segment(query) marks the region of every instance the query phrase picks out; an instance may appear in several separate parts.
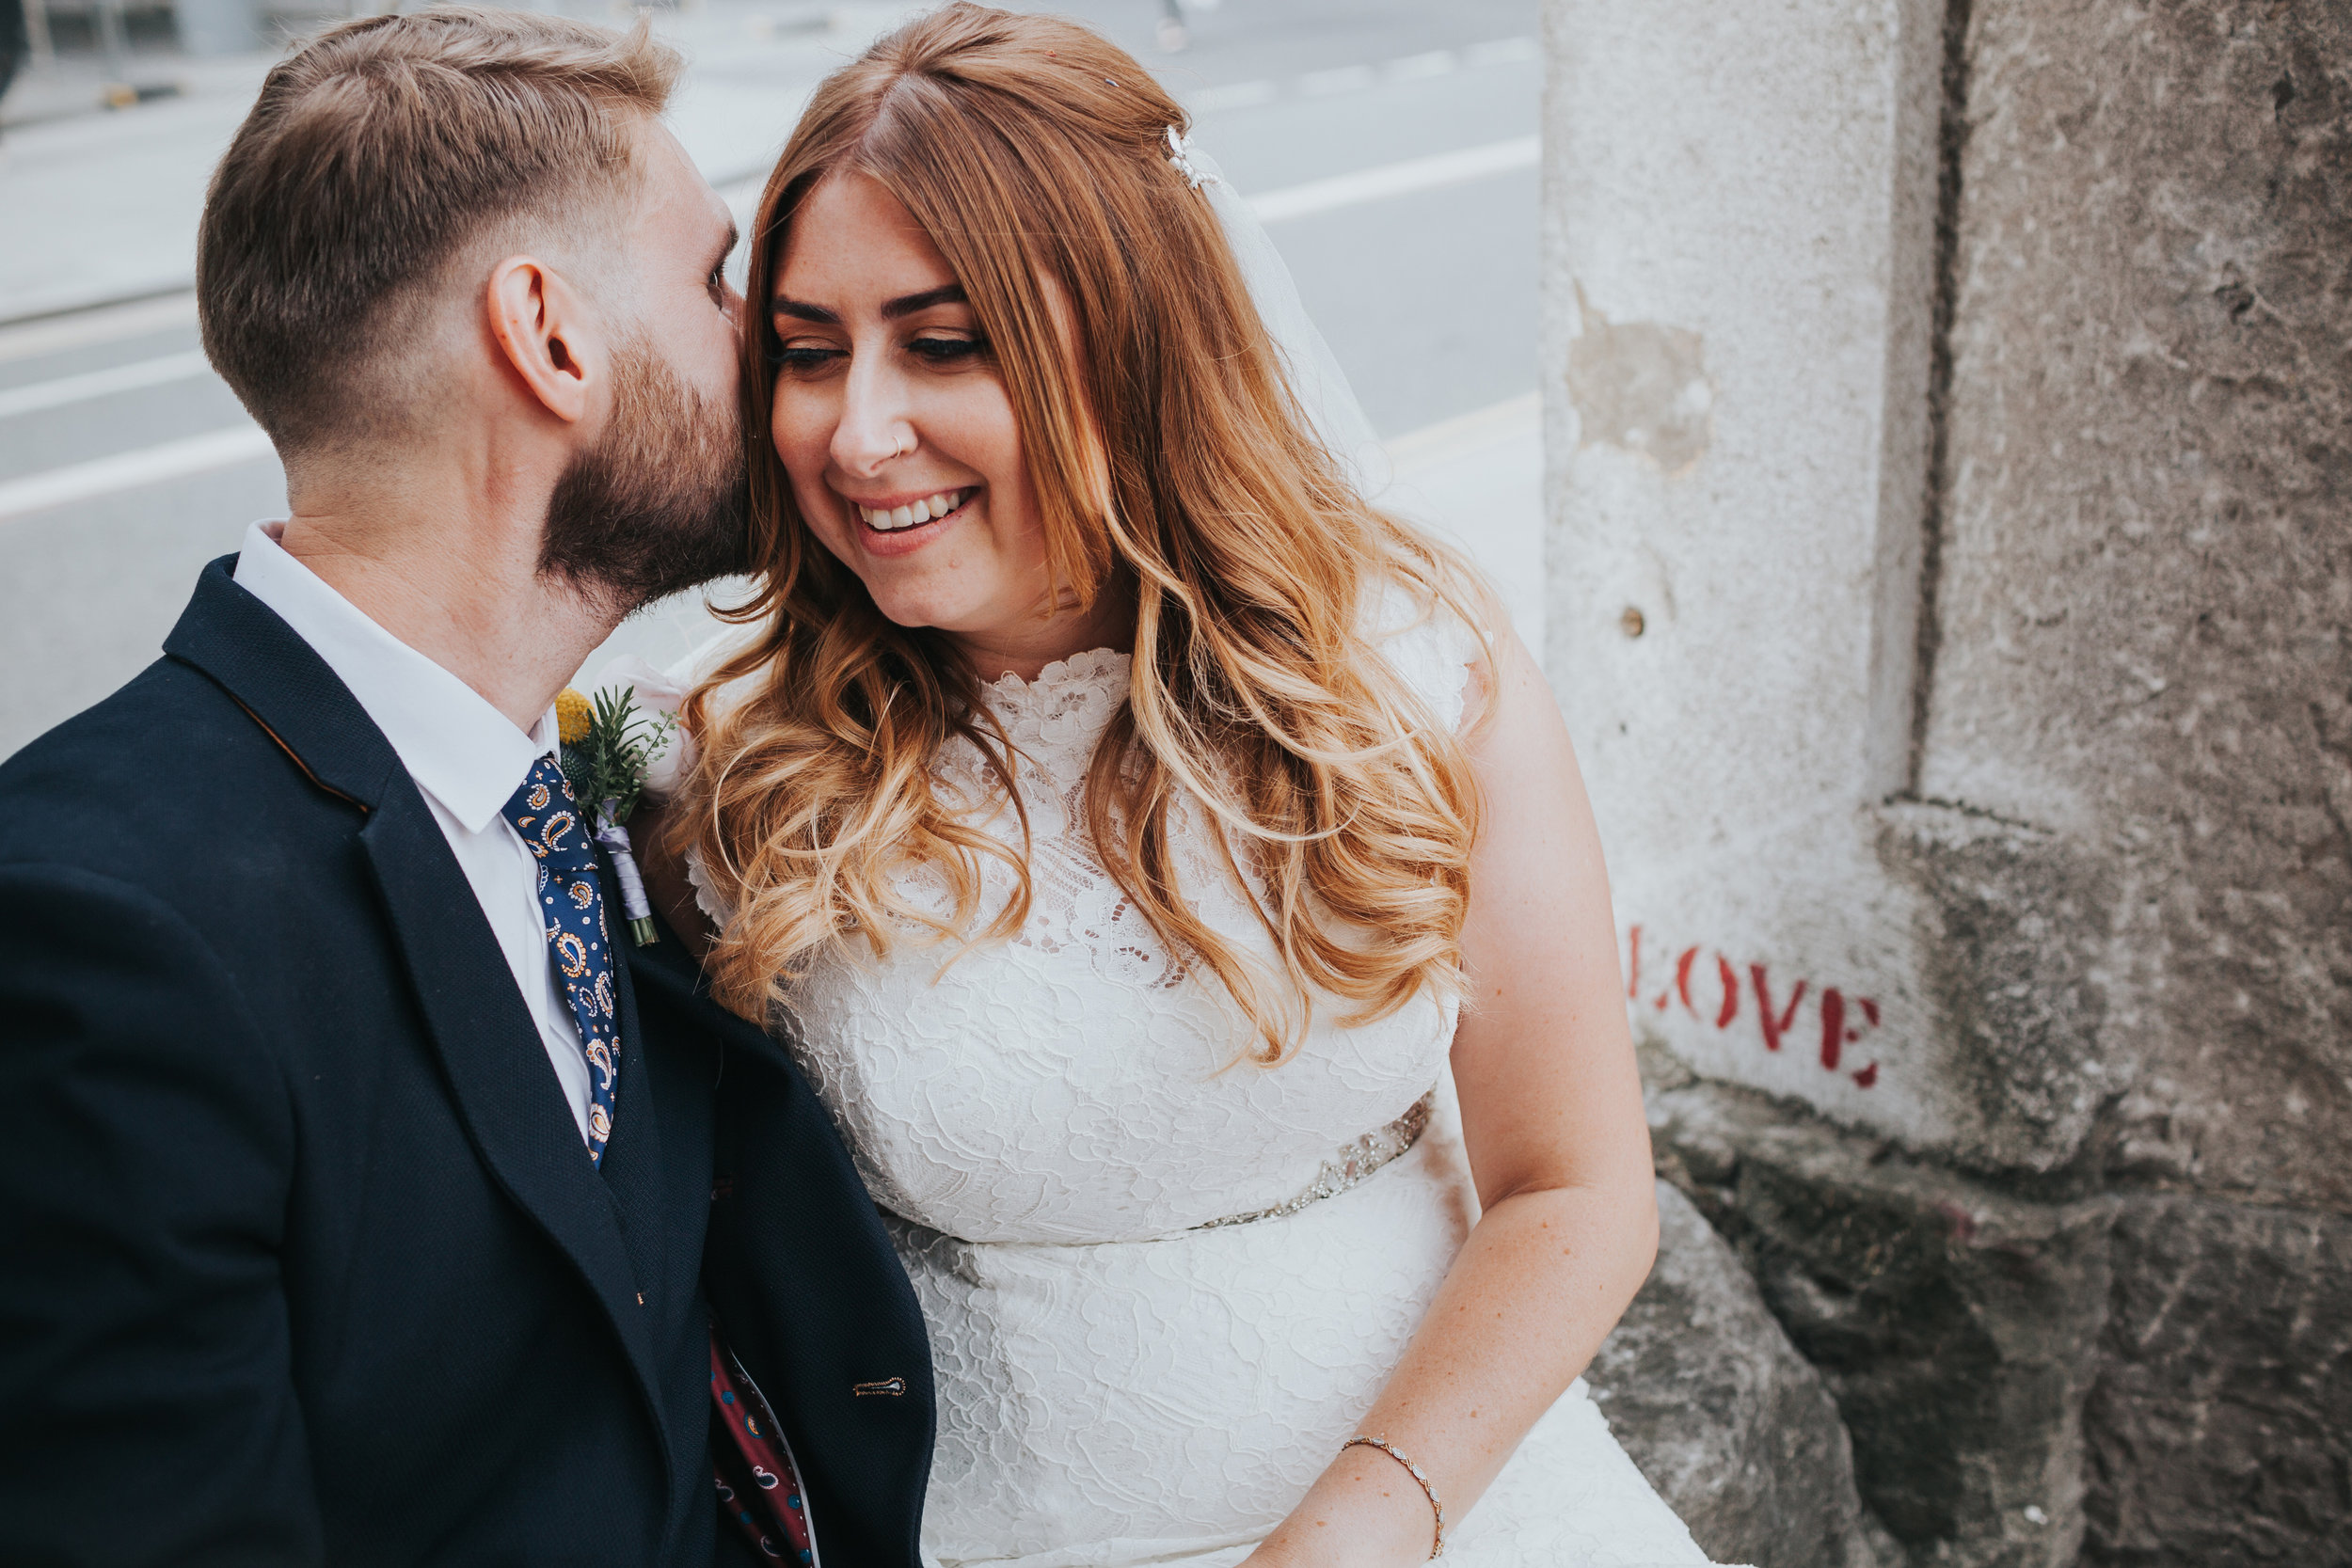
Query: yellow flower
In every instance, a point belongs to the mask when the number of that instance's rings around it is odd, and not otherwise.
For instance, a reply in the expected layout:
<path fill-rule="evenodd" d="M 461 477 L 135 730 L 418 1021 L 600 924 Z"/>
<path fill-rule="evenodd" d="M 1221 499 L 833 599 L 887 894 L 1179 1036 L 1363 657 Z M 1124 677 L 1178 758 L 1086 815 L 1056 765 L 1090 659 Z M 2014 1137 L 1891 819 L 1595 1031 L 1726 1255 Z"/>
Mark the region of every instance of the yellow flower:
<path fill-rule="evenodd" d="M 592 725 L 594 714 L 590 700 L 575 689 L 566 688 L 558 694 L 555 703 L 561 742 L 566 746 L 578 745 L 587 737 Z"/>

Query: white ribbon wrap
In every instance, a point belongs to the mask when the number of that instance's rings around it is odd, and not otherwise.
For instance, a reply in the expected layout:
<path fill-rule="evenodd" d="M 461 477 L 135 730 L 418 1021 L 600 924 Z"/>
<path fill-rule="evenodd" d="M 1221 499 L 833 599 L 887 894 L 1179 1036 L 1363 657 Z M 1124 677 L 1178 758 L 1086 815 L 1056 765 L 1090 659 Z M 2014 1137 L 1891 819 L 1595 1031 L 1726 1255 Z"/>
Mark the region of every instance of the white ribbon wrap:
<path fill-rule="evenodd" d="M 610 816 L 615 801 L 607 800 L 598 810 L 605 823 L 595 834 L 596 842 L 607 849 L 612 856 L 615 876 L 619 883 L 624 915 L 632 923 L 651 918 L 651 912 L 628 830 Z"/>

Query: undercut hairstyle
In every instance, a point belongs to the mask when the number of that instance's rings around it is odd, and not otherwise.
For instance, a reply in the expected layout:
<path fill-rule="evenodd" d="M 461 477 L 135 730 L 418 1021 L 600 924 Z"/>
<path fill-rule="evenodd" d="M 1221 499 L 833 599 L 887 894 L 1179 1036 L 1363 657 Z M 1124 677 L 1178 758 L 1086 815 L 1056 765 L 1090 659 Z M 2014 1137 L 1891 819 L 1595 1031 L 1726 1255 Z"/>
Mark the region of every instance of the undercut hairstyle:
<path fill-rule="evenodd" d="M 199 232 L 197 275 L 201 334 L 208 358 L 282 451 L 344 445 L 405 413 L 400 361 L 426 327 L 453 263 L 494 234 L 527 239 L 553 225 L 582 230 L 635 189 L 635 124 L 663 111 L 683 61 L 640 24 L 626 33 L 546 14 L 440 7 L 419 14 L 370 16 L 329 28 L 276 67 L 213 177 Z"/>
<path fill-rule="evenodd" d="M 921 223 L 963 288 L 1015 412 L 1058 603 L 1085 608 L 1107 593 L 1134 603 L 1131 687 L 1091 760 L 1080 805 L 1100 861 L 1161 938 L 1224 983 L 1256 1028 L 1253 1060 L 1279 1063 L 1304 1038 L 1317 997 L 1350 1023 L 1383 1018 L 1423 994 L 1458 994 L 1478 794 L 1470 755 L 1378 652 L 1373 610 L 1391 588 L 1474 627 L 1494 624 L 1490 599 L 1463 558 L 1367 502 L 1301 409 L 1210 200 L 1168 157 L 1186 114 L 1131 56 L 1077 23 L 952 3 L 888 35 L 820 86 L 768 182 L 753 226 L 752 285 L 771 290 L 810 192 L 828 178 L 872 179 Z M 1009 866 L 1015 894 L 973 940 L 1017 936 L 1032 905 L 1027 847 L 996 843 L 933 789 L 930 767 L 950 737 L 977 746 L 1006 789 L 1025 762 L 988 709 L 979 674 L 939 631 L 895 626 L 808 527 L 774 448 L 762 441 L 751 457 L 751 547 L 759 594 L 734 615 L 760 631 L 688 698 L 683 721 L 702 745 L 671 830 L 675 847 L 693 846 L 735 913 L 706 959 L 717 996 L 746 1017 L 764 1019 L 819 949 L 883 952 L 911 934 L 954 940 L 981 919 L 983 859 Z M 1274 952 L 1269 969 L 1202 920 L 1179 879 L 1174 824 L 1189 810 L 1205 813 Z M 744 312 L 749 429 L 770 428 L 779 339 L 768 308 Z M 896 883 L 912 865 L 936 869 L 953 900 L 946 920 Z"/>

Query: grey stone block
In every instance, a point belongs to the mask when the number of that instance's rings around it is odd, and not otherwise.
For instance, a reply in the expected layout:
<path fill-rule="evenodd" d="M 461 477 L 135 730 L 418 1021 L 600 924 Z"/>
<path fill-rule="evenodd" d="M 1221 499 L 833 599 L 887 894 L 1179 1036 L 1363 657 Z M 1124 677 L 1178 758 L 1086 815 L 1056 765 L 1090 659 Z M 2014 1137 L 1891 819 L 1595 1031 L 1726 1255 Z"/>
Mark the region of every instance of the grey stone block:
<path fill-rule="evenodd" d="M 2250 1568 L 2257 1563 L 2337 1568 L 2352 1563 L 2352 1218 L 2161 1196 L 2133 1202 L 2121 1212 L 2111 1238 L 2116 1289 L 2102 1342 L 2102 1368 L 2085 1417 L 2092 1485 L 2084 1568 Z"/>
<path fill-rule="evenodd" d="M 1713 1559 L 1761 1568 L 1882 1568 L 1869 1546 L 1855 1488 L 1849 1435 L 1820 1376 L 1792 1347 L 1732 1251 L 1680 1192 L 1660 1183 L 1661 1252 L 1653 1275 L 1587 1371 L 1588 1382 L 1622 1445 Z"/>
<path fill-rule="evenodd" d="M 1747 1091 L 1689 1082 L 1652 1093 L 1651 1113 L 1660 1164 L 1755 1275 L 1761 1300 L 1821 1378 L 1851 1436 L 1862 1507 L 1893 1533 L 1880 1568 L 2352 1568 L 2352 1218 L 2177 1193 L 2132 1192 L 2045 1202 L 1906 1157 L 1891 1146 Z M 1663 1467 L 1653 1479 L 1696 1518 L 1705 1509 L 1675 1494 Z M 1662 1260 L 1657 1291 L 1671 1293 L 1676 1274 Z"/>
<path fill-rule="evenodd" d="M 1897 801 L 1877 809 L 1876 857 L 1891 881 L 1916 891 L 1920 980 L 1947 1044 L 1939 1085 L 1956 1121 L 1980 1130 L 1949 1152 L 1955 1163 L 1979 1171 L 2048 1173 L 2074 1164 L 2114 1094 L 2101 1039 L 2108 1000 L 2095 977 L 2111 943 L 2116 896 L 2106 863 L 2068 836 L 1939 804 Z"/>
<path fill-rule="evenodd" d="M 1764 1301 L 1825 1382 L 1851 1433 L 1861 1500 L 1900 1543 L 1911 1568 L 2069 1568 L 2084 1534 L 2082 1410 L 2096 1372 L 2096 1343 L 2107 1311 L 2109 1204 L 2100 1199 L 2055 1205 L 2022 1201 L 1955 1172 L 1908 1163 L 1888 1145 L 1748 1092 L 1698 1084 L 1655 1094 L 1651 1113 L 1662 1169 L 1694 1199 L 1754 1273 Z"/>

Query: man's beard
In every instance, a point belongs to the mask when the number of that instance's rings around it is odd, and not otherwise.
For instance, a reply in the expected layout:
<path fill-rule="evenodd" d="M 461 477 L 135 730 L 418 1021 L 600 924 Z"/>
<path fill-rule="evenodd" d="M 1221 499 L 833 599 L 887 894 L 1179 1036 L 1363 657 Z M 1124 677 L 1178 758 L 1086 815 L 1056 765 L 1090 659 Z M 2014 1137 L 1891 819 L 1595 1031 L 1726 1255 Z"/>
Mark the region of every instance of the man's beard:
<path fill-rule="evenodd" d="M 732 404 L 715 409 L 640 338 L 624 343 L 614 356 L 615 397 L 607 431 L 564 472 L 550 499 L 538 567 L 541 576 L 560 578 L 624 616 L 658 599 L 747 569 L 747 492 L 740 415 Z"/>

